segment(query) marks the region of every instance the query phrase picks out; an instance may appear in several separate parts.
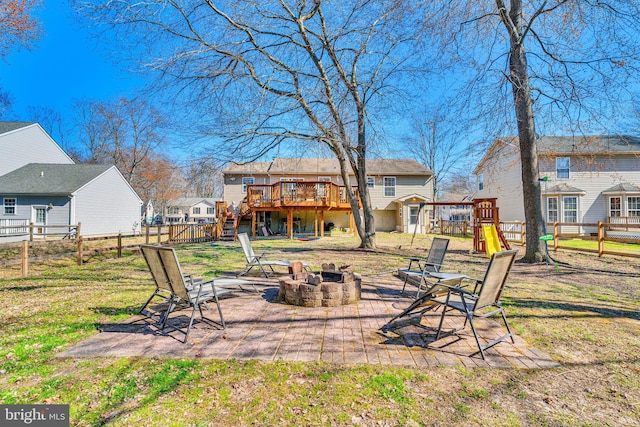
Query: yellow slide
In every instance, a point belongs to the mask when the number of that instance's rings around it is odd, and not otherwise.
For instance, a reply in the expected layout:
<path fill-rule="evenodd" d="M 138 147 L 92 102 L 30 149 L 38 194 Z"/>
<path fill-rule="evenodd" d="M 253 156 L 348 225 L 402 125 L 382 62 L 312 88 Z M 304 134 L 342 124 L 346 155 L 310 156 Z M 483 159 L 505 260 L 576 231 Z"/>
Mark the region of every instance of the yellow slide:
<path fill-rule="evenodd" d="M 489 258 L 496 252 L 501 252 L 501 247 L 500 242 L 495 225 L 491 224 L 492 225 L 482 225 L 485 241 L 485 249 L 486 253 Z"/>

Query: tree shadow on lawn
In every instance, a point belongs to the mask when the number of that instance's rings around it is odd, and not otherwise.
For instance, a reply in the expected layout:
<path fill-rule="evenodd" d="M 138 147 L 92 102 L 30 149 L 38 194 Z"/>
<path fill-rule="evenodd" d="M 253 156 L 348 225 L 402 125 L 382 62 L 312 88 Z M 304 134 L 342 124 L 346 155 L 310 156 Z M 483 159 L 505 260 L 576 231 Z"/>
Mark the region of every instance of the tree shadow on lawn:
<path fill-rule="evenodd" d="M 598 317 L 615 318 L 624 317 L 636 320 L 640 320 L 640 311 L 617 309 L 569 303 L 541 301 L 537 300 L 516 298 L 510 298 L 509 305 L 520 308 L 543 309 L 551 309 L 560 310 L 567 313 L 574 312 L 592 312 L 594 315 L 582 315 L 572 314 L 571 317 Z M 523 318 L 544 318 L 567 317 L 565 314 L 557 315 L 520 314 L 516 317 Z"/>

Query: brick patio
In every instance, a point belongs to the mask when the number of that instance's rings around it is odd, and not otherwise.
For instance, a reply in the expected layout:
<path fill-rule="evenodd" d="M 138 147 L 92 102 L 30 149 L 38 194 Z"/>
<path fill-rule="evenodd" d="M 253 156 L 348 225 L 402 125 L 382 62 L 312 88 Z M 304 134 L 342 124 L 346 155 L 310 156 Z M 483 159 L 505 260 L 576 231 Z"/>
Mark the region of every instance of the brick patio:
<path fill-rule="evenodd" d="M 100 333 L 57 355 L 59 357 L 84 357 L 123 356 L 229 359 L 317 361 L 423 367 L 442 365 L 451 365 L 505 368 L 550 368 L 560 366 L 546 354 L 530 346 L 516 335 L 514 344 L 507 340 L 486 351 L 486 361 L 476 354 L 477 349 L 470 327 L 432 343 L 441 312 L 428 312 L 423 316 L 406 317 L 394 323 L 385 333 L 379 329 L 404 307 L 410 303 L 410 299 L 400 293 L 402 282 L 392 275 L 363 277 L 361 301 L 356 304 L 327 308 L 311 308 L 291 306 L 275 302 L 278 292 L 277 279 L 256 278 L 256 285 L 264 291 L 260 293 L 238 291 L 220 300 L 227 328 L 223 330 L 202 322 L 195 322 L 186 345 L 181 342 L 184 335 L 167 329 L 168 333 L 160 332 L 142 316 L 135 316 L 124 323 L 102 325 Z M 493 321 L 485 321 L 477 324 L 481 337 L 491 339 L 505 332 L 501 325 Z M 446 319 L 450 328 L 461 325 L 464 318 L 451 314 Z M 215 320 L 217 315 L 215 307 L 205 314 Z M 179 314 L 189 316 L 191 311 Z"/>

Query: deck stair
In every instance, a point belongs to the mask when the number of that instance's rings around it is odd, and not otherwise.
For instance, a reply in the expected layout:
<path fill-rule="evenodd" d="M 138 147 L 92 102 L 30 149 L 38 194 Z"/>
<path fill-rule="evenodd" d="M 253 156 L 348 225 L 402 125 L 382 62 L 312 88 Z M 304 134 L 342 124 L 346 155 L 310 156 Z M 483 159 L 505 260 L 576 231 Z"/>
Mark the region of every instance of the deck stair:
<path fill-rule="evenodd" d="M 226 217 L 224 220 L 220 236 L 220 240 L 234 241 L 236 236 L 236 222 L 235 218 L 231 217 Z"/>

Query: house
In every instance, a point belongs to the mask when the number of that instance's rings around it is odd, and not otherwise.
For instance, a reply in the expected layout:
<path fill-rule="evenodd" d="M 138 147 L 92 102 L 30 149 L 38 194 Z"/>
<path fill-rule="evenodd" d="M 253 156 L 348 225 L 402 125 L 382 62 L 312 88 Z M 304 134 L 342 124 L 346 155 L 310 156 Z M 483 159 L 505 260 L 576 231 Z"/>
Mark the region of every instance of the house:
<path fill-rule="evenodd" d="M 0 176 L 19 168 L 30 163 L 42 163 L 73 164 L 74 162 L 43 129 L 38 123 L 28 122 L 0 122 Z"/>
<path fill-rule="evenodd" d="M 140 230 L 141 212 L 142 201 L 120 173 L 115 166 L 104 165 L 31 163 L 0 177 L 0 199 L 1 205 L 0 220 L 11 220 L 14 225 L 32 223 L 41 230 L 51 225 L 65 225 L 81 223 L 81 235 L 107 234 L 120 232 L 129 233 Z"/>
<path fill-rule="evenodd" d="M 602 136 L 566 137 L 541 137 L 538 141 L 538 162 L 543 212 L 547 223 L 562 223 L 561 230 L 562 234 L 592 235 L 597 233 L 597 225 L 566 225 L 570 224 L 625 223 L 640 224 L 640 138 L 627 136 Z M 483 198 L 496 197 L 501 219 L 505 221 L 525 221 L 518 137 L 497 139 L 491 146 L 475 170 L 478 188 L 477 197 Z M 621 233 L 611 229 L 606 232 L 611 236 Z"/>
<path fill-rule="evenodd" d="M 164 218 L 167 223 L 175 223 L 194 222 L 198 223 L 204 222 L 211 223 L 215 222 L 216 216 L 215 205 L 221 199 L 211 198 L 178 198 L 167 205 Z"/>
<path fill-rule="evenodd" d="M 256 162 L 231 165 L 224 170 L 224 200 L 237 210 L 245 203 L 254 214 L 258 229 L 264 227 L 273 233 L 288 233 L 290 223 L 294 233 L 311 234 L 318 230 L 318 223 L 321 232 L 332 228 L 351 229 L 353 225 L 351 212 L 337 159 L 315 158 L 276 158 L 271 162 Z M 368 186 L 377 230 L 426 233 L 428 228 L 427 222 L 432 208 L 424 204 L 433 201 L 432 172 L 414 160 L 408 159 L 367 159 Z M 351 175 L 348 184 L 357 192 L 355 176 Z"/>
<path fill-rule="evenodd" d="M 436 216 L 437 219 L 441 219 L 446 221 L 467 222 L 471 221 L 473 212 L 472 203 L 474 198 L 474 194 L 444 193 L 439 197 Z"/>

